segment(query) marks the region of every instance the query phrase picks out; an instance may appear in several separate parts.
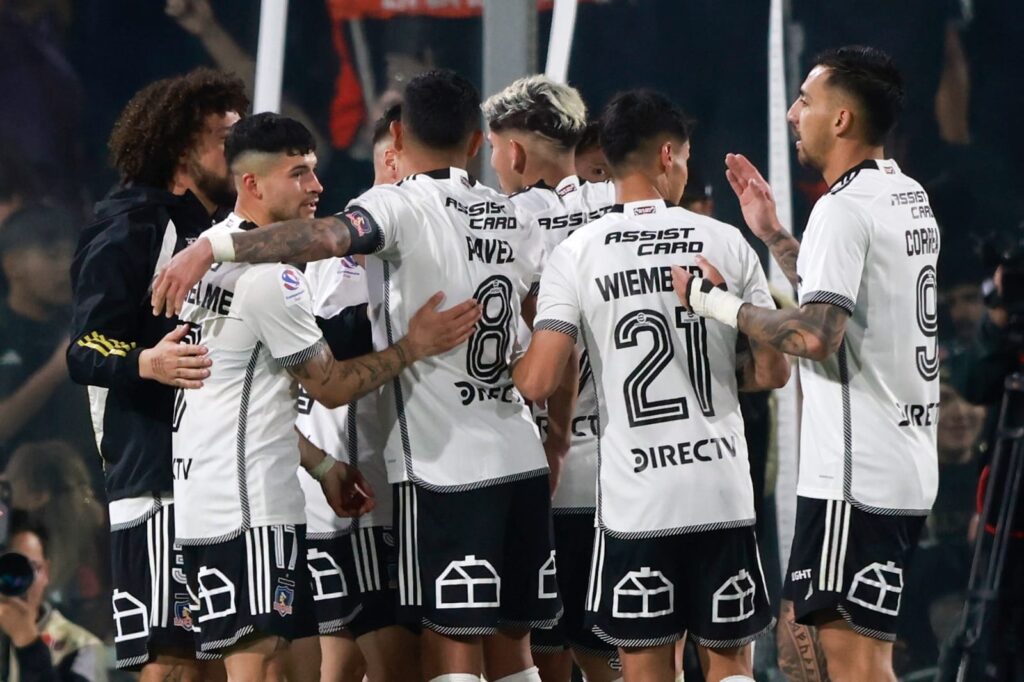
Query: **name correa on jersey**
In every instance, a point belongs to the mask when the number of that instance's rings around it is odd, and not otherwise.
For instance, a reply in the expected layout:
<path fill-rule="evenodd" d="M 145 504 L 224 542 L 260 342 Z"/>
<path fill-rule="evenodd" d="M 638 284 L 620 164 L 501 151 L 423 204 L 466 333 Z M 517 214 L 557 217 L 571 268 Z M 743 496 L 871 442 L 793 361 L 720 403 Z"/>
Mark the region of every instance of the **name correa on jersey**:
<path fill-rule="evenodd" d="M 773 306 L 757 256 L 735 228 L 660 201 L 645 201 L 623 205 L 571 236 L 552 252 L 543 272 L 535 329 L 549 329 L 582 336 L 593 372 L 598 406 L 598 521 L 605 531 L 617 537 L 647 537 L 747 525 L 754 522 L 753 499 L 735 377 L 737 330 L 693 315 L 681 307 L 671 284 L 671 264 L 696 269 L 695 254 L 702 253 L 719 268 L 729 289 L 754 305 Z M 642 244 L 664 244 L 669 248 L 640 250 Z"/>
<path fill-rule="evenodd" d="M 804 236 L 797 265 L 801 304 L 825 303 L 839 306 L 851 314 L 840 350 L 825 362 L 800 361 L 802 389 L 804 393 L 798 494 L 806 497 L 845 500 L 863 510 L 876 513 L 923 515 L 931 508 L 937 490 L 936 409 L 938 404 L 937 297 L 936 267 L 941 238 L 925 191 L 890 160 L 869 160 L 846 173 L 814 207 Z"/>

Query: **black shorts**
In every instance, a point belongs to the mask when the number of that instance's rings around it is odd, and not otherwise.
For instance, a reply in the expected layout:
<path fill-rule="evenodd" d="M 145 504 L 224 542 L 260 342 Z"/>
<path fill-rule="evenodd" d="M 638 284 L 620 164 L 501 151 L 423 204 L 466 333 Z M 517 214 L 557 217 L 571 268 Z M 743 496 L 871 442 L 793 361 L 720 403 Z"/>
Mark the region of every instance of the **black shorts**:
<path fill-rule="evenodd" d="M 743 646 L 769 630 L 774 620 L 769 602 L 753 527 L 741 527 L 651 538 L 621 539 L 597 530 L 588 599 L 587 623 L 604 642 L 623 648 L 641 648 L 665 645 L 678 640 L 684 630 L 696 644 L 713 649 L 719 649 Z"/>
<path fill-rule="evenodd" d="M 358 590 L 357 594 L 358 610 L 347 628 L 352 635 L 357 638 L 380 629 L 397 624 L 398 601 L 397 596 L 397 555 L 393 533 L 390 527 L 377 526 L 366 528 L 355 528 L 349 538 L 349 544 Z"/>
<path fill-rule="evenodd" d="M 194 651 L 191 619 L 189 615 L 189 599 L 183 571 L 183 559 L 180 548 L 173 540 L 175 535 L 173 505 L 167 503 L 150 517 L 137 525 L 113 530 L 111 534 L 112 604 L 115 632 L 116 668 L 137 670 L 161 653 L 172 653 L 182 657 Z"/>
<path fill-rule="evenodd" d="M 313 607 L 318 633 L 322 635 L 337 633 L 350 624 L 360 610 L 352 550 L 352 544 L 348 533 L 333 537 L 312 537 L 307 540 L 306 560 L 310 576 Z"/>
<path fill-rule="evenodd" d="M 557 582 L 563 605 L 563 615 L 553 629 L 535 629 L 531 634 L 531 649 L 536 653 L 552 653 L 570 648 L 592 655 L 610 658 L 617 657 L 617 649 L 598 638 L 585 623 L 585 608 L 594 542 L 595 516 L 594 511 L 559 514 L 556 509 L 553 519 L 557 566 Z"/>
<path fill-rule="evenodd" d="M 185 571 L 192 603 L 191 614 L 197 657 L 206 658 L 209 653 L 222 653 L 239 642 L 255 636 L 276 636 L 291 640 L 317 635 L 317 630 L 307 558 L 305 525 L 278 525 L 253 528 L 228 541 L 209 545 L 189 545 L 183 547 Z"/>
<path fill-rule="evenodd" d="M 793 601 L 797 622 L 813 626 L 816 614 L 838 612 L 859 634 L 886 641 L 894 641 L 904 584 L 904 575 L 915 548 L 925 520 L 924 516 L 884 515 L 865 512 L 844 501 L 798 497 L 795 532 L 783 594 L 785 598 Z"/>
<path fill-rule="evenodd" d="M 422 626 L 445 635 L 460 636 L 493 634 L 502 629 L 553 627 L 562 613 L 557 585 L 547 476 L 542 476 L 459 492 L 434 492 L 409 482 L 395 485 L 395 514 L 399 552 L 398 579 L 400 607 L 399 615 L 403 622 L 419 622 Z"/>

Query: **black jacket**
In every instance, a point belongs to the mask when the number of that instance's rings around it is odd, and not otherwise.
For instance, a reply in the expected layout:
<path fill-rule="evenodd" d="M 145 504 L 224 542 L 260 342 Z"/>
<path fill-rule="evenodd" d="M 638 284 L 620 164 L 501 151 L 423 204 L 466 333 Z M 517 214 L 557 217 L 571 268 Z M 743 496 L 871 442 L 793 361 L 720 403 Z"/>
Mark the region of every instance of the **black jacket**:
<path fill-rule="evenodd" d="M 66 358 L 72 380 L 89 386 L 94 426 L 101 436 L 100 449 L 103 459 L 109 501 L 167 491 L 172 489 L 171 426 L 175 389 L 139 378 L 138 357 L 142 350 L 154 346 L 177 325 L 177 320 L 153 316 L 150 301 L 151 282 L 160 267 L 213 223 L 211 218 L 194 194 L 176 196 L 165 190 L 143 187 L 119 189 L 96 205 L 97 220 L 82 231 L 72 266 L 73 305 L 71 339 Z"/>

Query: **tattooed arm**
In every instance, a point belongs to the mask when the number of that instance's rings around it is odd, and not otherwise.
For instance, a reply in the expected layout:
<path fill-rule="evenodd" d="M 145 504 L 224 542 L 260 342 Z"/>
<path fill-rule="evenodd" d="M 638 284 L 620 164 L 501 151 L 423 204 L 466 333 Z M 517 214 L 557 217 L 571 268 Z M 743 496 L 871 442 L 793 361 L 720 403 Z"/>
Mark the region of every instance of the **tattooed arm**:
<path fill-rule="evenodd" d="M 784 353 L 766 344 L 751 340 L 742 333 L 737 345 L 736 368 L 738 390 L 742 392 L 752 392 L 770 390 L 782 387 L 787 383 L 790 375 L 789 362 Z"/>
<path fill-rule="evenodd" d="M 448 351 L 464 342 L 473 332 L 480 313 L 478 304 L 472 298 L 442 312 L 434 310 L 443 300 L 443 294 L 439 292 L 429 299 L 410 320 L 409 333 L 396 343 L 384 350 L 344 361 L 336 361 L 327 344 L 323 343 L 317 354 L 304 362 L 288 368 L 289 372 L 315 400 L 330 408 L 346 404 L 368 393 L 394 378 L 403 370 L 418 360 Z"/>
<path fill-rule="evenodd" d="M 797 309 L 772 310 L 745 304 L 740 308 L 737 320 L 739 330 L 748 336 L 752 342 L 762 343 L 787 354 L 822 361 L 837 351 L 843 339 L 848 313 L 840 307 L 825 303 L 811 303 Z"/>
<path fill-rule="evenodd" d="M 798 241 L 786 231 L 780 228 L 775 232 L 764 238 L 763 242 L 767 245 L 775 260 L 791 284 L 795 289 L 799 284 L 799 277 L 797 273 L 797 261 L 800 245 Z"/>

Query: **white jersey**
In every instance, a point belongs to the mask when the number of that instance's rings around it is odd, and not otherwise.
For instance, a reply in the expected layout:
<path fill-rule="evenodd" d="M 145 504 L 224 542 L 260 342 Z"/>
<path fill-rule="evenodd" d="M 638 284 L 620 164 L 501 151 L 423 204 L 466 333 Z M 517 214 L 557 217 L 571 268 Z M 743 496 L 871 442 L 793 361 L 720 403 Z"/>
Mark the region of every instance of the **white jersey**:
<path fill-rule="evenodd" d="M 297 365 L 319 353 L 324 342 L 312 312 L 309 288 L 300 270 L 280 264 L 251 265 L 239 263 L 216 264 L 189 293 L 180 318 L 191 325 L 188 341 L 207 346 L 212 363 L 211 374 L 200 389 L 179 392 L 175 404 L 173 434 L 176 540 L 184 544 L 209 544 L 223 542 L 252 527 L 305 523 L 304 500 L 298 477 L 299 456 L 294 428 L 295 412 L 287 367 Z M 239 231 L 243 219 L 234 213 L 211 229 L 211 233 Z"/>
<path fill-rule="evenodd" d="M 887 514 L 927 515 L 936 495 L 938 479 L 936 441 L 939 395 L 937 340 L 936 268 L 940 239 L 927 194 L 917 182 L 903 174 L 892 160 L 869 160 L 844 175 L 814 207 L 802 240 L 797 266 L 801 304 L 830 303 L 851 313 L 840 350 L 823 363 L 800 359 L 803 404 L 798 495 L 814 498 L 844 500 L 865 511 Z"/>
<path fill-rule="evenodd" d="M 309 441 L 332 456 L 359 470 L 376 493 L 375 509 L 357 519 L 358 527 L 391 526 L 392 499 L 384 467 L 376 408 L 379 393 L 375 391 L 347 405 L 334 409 L 326 408 L 303 392 L 299 399 L 296 427 Z M 306 276 L 312 294 L 314 315 L 326 319 L 334 317 L 349 307 L 367 303 L 368 298 L 365 271 L 352 257 L 326 259 L 307 265 Z M 351 532 L 353 519 L 338 517 L 326 502 L 320 485 L 303 469 L 299 474 L 306 500 L 307 538 L 320 539 L 338 536 Z"/>
<path fill-rule="evenodd" d="M 599 415 L 597 519 L 604 531 L 625 538 L 650 537 L 754 524 L 753 495 L 736 383 L 736 329 L 692 315 L 681 306 L 672 286 L 670 265 L 695 266 L 695 257 L 701 253 L 719 268 L 730 291 L 757 306 L 773 306 L 757 255 L 734 227 L 659 201 L 640 201 L 621 206 L 571 236 L 553 251 L 542 276 L 535 330 L 548 329 L 576 336 L 581 326 L 597 389 Z"/>
<path fill-rule="evenodd" d="M 546 259 L 558 245 L 579 228 L 607 213 L 615 203 L 615 189 L 611 182 L 589 183 L 569 175 L 554 188 L 540 183 L 510 197 L 520 211 L 531 217 L 543 239 Z M 596 505 L 597 451 L 597 399 L 588 355 L 581 337 L 576 340 L 580 366 L 580 377 L 576 407 L 573 415 L 570 450 L 564 462 L 559 484 L 552 502 L 554 513 L 592 512 Z M 534 417 L 542 434 L 546 438 L 548 418 L 547 410 L 534 407 Z"/>
<path fill-rule="evenodd" d="M 509 365 L 523 300 L 539 267 L 541 246 L 528 221 L 519 220 L 510 199 L 472 180 L 465 171 L 453 168 L 411 176 L 397 185 L 375 186 L 353 201 L 345 213 L 358 229 L 374 222 L 383 241 L 374 258 L 367 258 L 370 304 L 374 311 L 375 347 L 396 342 L 407 333 L 409 320 L 435 291 L 445 291 L 445 308 L 474 296 L 484 310 L 470 341 L 444 354 L 418 362 L 383 389 L 379 406 L 389 480 L 393 483 L 409 480 L 430 489 L 445 491 L 465 490 L 545 474 L 548 468 L 537 430 L 524 401 L 511 380 Z"/>

